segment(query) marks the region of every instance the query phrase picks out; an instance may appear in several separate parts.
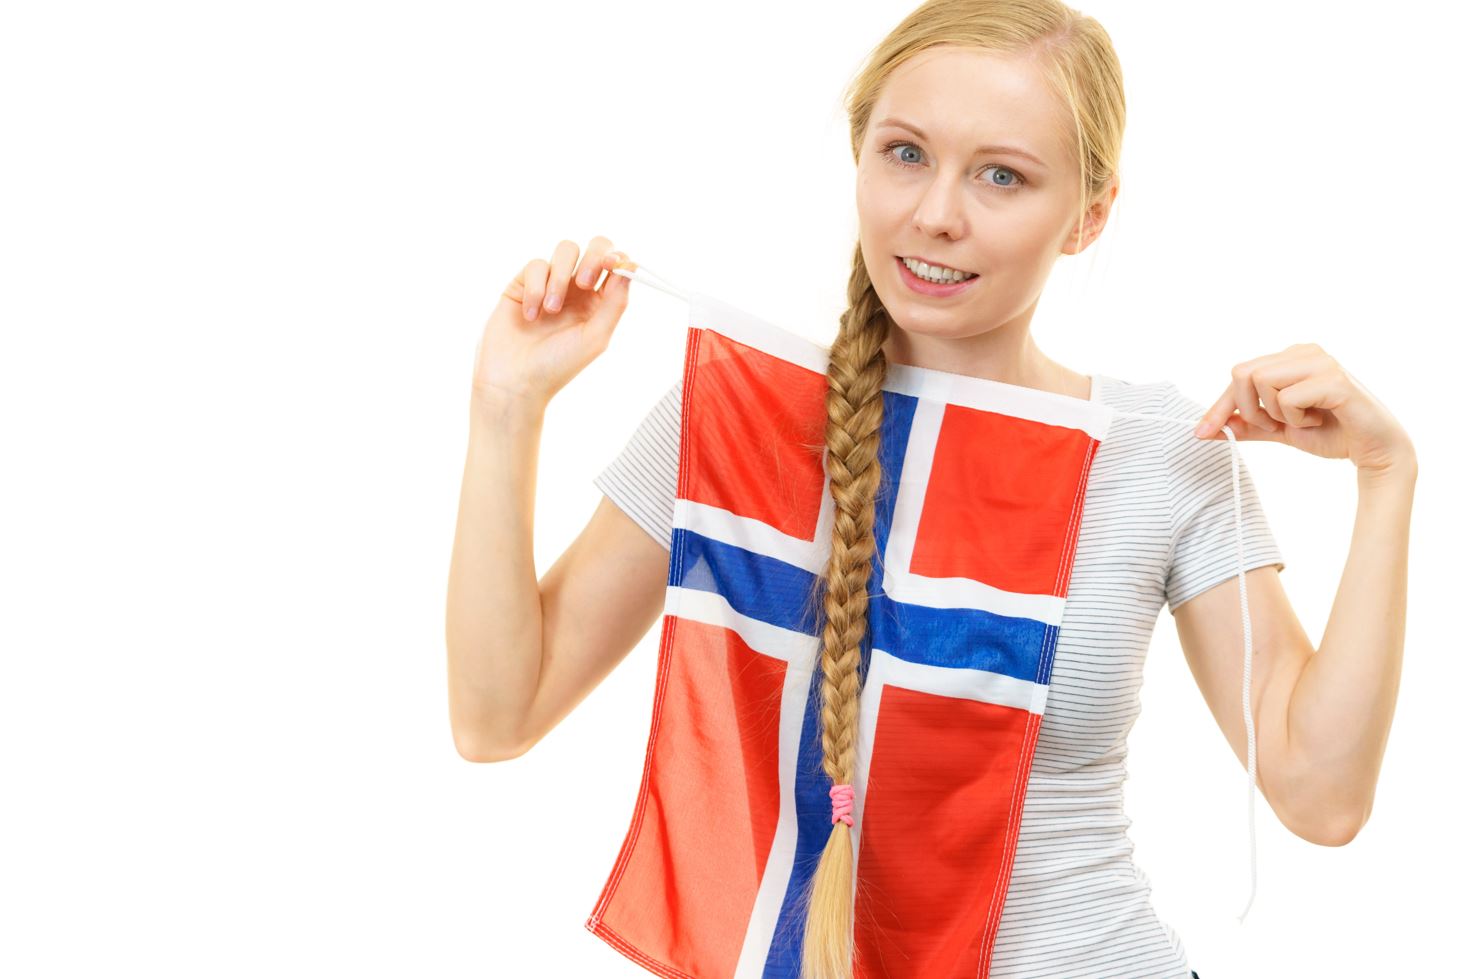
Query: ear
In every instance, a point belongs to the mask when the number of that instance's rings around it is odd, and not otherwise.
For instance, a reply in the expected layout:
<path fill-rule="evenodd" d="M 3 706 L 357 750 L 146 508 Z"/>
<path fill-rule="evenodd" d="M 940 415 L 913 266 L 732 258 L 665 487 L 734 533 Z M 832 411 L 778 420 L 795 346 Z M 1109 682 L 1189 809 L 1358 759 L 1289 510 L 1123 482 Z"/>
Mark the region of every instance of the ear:
<path fill-rule="evenodd" d="M 1084 250 L 1097 239 L 1108 221 L 1111 206 L 1119 191 L 1119 175 L 1113 175 L 1103 192 L 1086 210 L 1084 228 L 1078 223 L 1073 223 L 1062 247 L 1062 254 L 1076 254 Z M 1080 238 L 1076 236 L 1080 229 Z"/>

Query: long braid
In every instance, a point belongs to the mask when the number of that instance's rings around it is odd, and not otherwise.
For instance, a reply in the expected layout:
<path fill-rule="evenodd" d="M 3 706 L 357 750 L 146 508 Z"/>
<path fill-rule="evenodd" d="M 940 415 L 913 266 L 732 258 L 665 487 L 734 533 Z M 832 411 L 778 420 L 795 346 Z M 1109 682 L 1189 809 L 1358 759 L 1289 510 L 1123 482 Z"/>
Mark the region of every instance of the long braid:
<path fill-rule="evenodd" d="M 868 626 L 868 585 L 876 548 L 874 517 L 881 476 L 878 454 L 884 405 L 881 389 L 887 371 L 883 348 L 893 324 L 870 279 L 861 245 L 857 241 L 848 286 L 848 305 L 830 352 L 825 438 L 827 475 L 835 510 L 831 551 L 825 575 L 818 576 L 810 608 L 822 619 L 819 703 L 823 767 L 840 796 L 835 805 L 848 805 L 842 786 L 854 784 L 859 718 L 861 643 Z M 1045 68 L 1046 79 L 1061 98 L 1071 119 L 1065 135 L 1079 170 L 1078 230 L 1083 230 L 1089 201 L 1111 203 L 1105 193 L 1116 176 L 1125 120 L 1125 103 L 1120 65 L 1103 25 L 1058 0 L 924 0 L 877 45 L 849 87 L 846 98 L 851 150 L 857 167 L 861 162 L 867 128 L 890 75 L 917 55 L 943 44 L 1032 57 Z M 854 864 L 850 822 L 837 814 L 809 890 L 800 979 L 851 979 L 854 965 Z M 882 275 L 894 273 L 882 256 Z"/>
<path fill-rule="evenodd" d="M 834 511 L 832 546 L 823 589 L 820 712 L 823 768 L 836 785 L 853 785 L 859 714 L 861 645 L 868 623 L 868 587 L 876 549 L 874 517 L 881 472 L 878 454 L 884 411 L 882 388 L 887 369 L 883 348 L 891 323 L 867 273 L 861 247 L 857 243 L 847 292 L 849 303 L 829 355 L 825 459 Z M 812 881 L 803 946 L 802 979 L 838 979 L 852 975 L 854 867 L 851 823 L 835 821 Z"/>

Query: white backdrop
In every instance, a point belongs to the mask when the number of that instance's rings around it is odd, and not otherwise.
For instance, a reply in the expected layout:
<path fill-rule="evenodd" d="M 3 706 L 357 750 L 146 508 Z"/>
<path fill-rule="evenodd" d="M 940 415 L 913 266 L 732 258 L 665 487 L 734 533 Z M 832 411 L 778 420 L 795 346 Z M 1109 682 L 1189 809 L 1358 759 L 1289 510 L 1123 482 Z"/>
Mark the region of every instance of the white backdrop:
<path fill-rule="evenodd" d="M 658 647 L 658 627 L 568 719 L 522 759 L 486 766 L 461 760 L 450 737 L 443 628 L 448 567 L 465 447 L 472 348 L 504 284 L 529 259 L 600 233 L 665 275 L 827 344 L 837 326 L 854 232 L 853 172 L 840 96 L 861 58 L 915 4 L 832 0 L 808 3 L 335 4 L 11 4 L 0 18 L 3 526 L 0 973 L 10 976 L 641 976 L 647 974 L 583 928 L 627 830 L 644 760 Z M 1137 382 L 1166 380 L 1212 404 L 1236 363 L 1301 342 L 1321 343 L 1404 423 L 1419 451 L 1404 681 L 1373 818 L 1350 846 L 1323 849 L 1289 834 L 1258 798 L 1259 893 L 1244 927 L 1234 921 L 1247 896 L 1246 776 L 1192 682 L 1166 609 L 1149 655 L 1126 795 L 1137 859 L 1202 978 L 1430 975 L 1468 964 L 1476 904 L 1477 640 L 1455 621 L 1475 600 L 1468 554 L 1477 544 L 1471 415 L 1478 350 L 1475 74 L 1464 73 L 1479 24 L 1463 4 L 1098 2 L 1082 8 L 1108 26 L 1126 71 L 1129 111 L 1121 192 L 1108 233 L 1083 256 L 1062 258 L 1035 316 L 1034 337 L 1057 362 Z M 583 526 L 599 500 L 591 479 L 679 374 L 686 325 L 681 301 L 637 283 L 611 347 L 551 403 L 539 460 L 535 563 L 542 574 Z M 1352 466 L 1267 442 L 1241 445 L 1288 563 L 1281 578 L 1313 641 L 1320 642 L 1350 542 L 1356 496 Z"/>

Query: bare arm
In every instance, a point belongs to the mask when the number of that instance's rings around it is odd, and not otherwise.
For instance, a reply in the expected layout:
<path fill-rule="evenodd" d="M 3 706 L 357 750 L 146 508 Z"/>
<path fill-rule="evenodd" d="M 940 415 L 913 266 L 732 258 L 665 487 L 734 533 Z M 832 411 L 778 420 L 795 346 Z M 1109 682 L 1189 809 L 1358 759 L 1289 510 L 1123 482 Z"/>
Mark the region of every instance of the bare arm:
<path fill-rule="evenodd" d="M 559 390 L 606 348 L 627 303 L 627 277 L 608 274 L 619 265 L 634 268 L 606 237 L 597 236 L 578 265 L 578 245 L 565 238 L 558 243 L 549 262 L 533 259 L 510 282 L 484 328 L 471 387 L 470 433 L 449 578 L 446 619 L 450 715 L 455 746 L 462 757 L 479 762 L 515 758 L 540 739 L 604 678 L 652 625 L 662 607 L 667 577 L 668 551 L 604 498 L 586 527 L 539 583 L 533 563 L 533 525 L 538 446 L 546 406 Z"/>
<path fill-rule="evenodd" d="M 585 528 L 542 578 L 540 588 L 544 609 L 544 637 L 540 672 L 534 695 L 526 709 L 523 730 L 523 748 L 533 746 L 567 716 L 618 664 L 649 631 L 663 610 L 671 554 L 604 495 Z"/>
<path fill-rule="evenodd" d="M 532 559 L 536 461 L 543 410 L 475 397 L 471 413 L 470 439 L 449 584 L 447 630 L 450 712 L 455 743 L 461 756 L 472 761 L 499 761 L 519 756 L 548 733 L 606 677 L 652 626 L 662 611 L 670 553 L 604 496 L 586 526 L 538 583 Z"/>
<path fill-rule="evenodd" d="M 1340 847 L 1352 840 L 1369 818 L 1396 706 L 1403 653 L 1410 523 L 1418 466 L 1413 442 L 1386 407 L 1316 344 L 1295 344 L 1283 351 L 1236 365 L 1230 386 L 1206 413 L 1196 434 L 1210 437 L 1226 423 L 1237 440 L 1279 441 L 1324 458 L 1347 458 L 1357 467 L 1358 508 L 1347 561 L 1320 645 L 1314 649 L 1271 570 L 1259 569 L 1248 577 L 1253 639 L 1252 712 L 1257 728 L 1257 781 L 1283 823 L 1311 842 Z M 1193 671 L 1233 748 L 1243 720 L 1241 673 L 1229 664 L 1243 662 L 1243 638 L 1234 581 L 1228 581 L 1185 603 L 1175 617 Z"/>
<path fill-rule="evenodd" d="M 1315 811 L 1303 785 L 1310 785 L 1311 773 L 1294 766 L 1289 744 L 1289 714 L 1293 686 L 1315 651 L 1292 606 L 1273 564 L 1246 571 L 1252 643 L 1251 712 L 1256 734 L 1256 784 L 1283 825 L 1305 841 L 1327 845 L 1335 829 L 1327 814 Z M 1247 736 L 1245 728 L 1243 694 L 1244 629 L 1240 607 L 1238 579 L 1231 578 L 1186 601 L 1172 611 L 1183 651 L 1193 676 L 1214 717 L 1243 768 L 1247 762 Z"/>
<path fill-rule="evenodd" d="M 518 722 L 532 695 L 538 675 L 543 629 L 542 606 L 533 563 L 533 515 L 538 444 L 544 417 L 544 404 L 475 395 L 470 402 L 470 432 L 457 518 L 447 596 L 446 627 L 450 713 L 455 744 L 460 755 L 471 760 L 508 755 L 520 744 Z"/>

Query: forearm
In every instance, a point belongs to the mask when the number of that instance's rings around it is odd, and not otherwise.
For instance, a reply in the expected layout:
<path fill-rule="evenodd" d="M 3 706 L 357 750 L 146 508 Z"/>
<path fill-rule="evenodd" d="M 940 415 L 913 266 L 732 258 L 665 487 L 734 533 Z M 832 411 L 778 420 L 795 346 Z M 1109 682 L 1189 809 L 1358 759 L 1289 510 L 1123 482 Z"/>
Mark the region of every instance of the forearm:
<path fill-rule="evenodd" d="M 498 756 L 518 746 L 524 707 L 531 702 L 539 673 L 542 647 L 541 597 L 533 559 L 533 528 L 537 457 L 545 406 L 473 396 L 470 403 L 470 433 L 458 511 L 447 598 L 446 629 L 451 723 L 460 753 L 467 757 Z"/>
<path fill-rule="evenodd" d="M 1358 503 L 1349 554 L 1321 642 L 1294 684 L 1288 715 L 1290 760 L 1302 777 L 1293 781 L 1303 787 L 1304 799 L 1288 801 L 1294 811 L 1309 813 L 1308 825 L 1329 828 L 1327 835 L 1341 841 L 1351 838 L 1368 818 L 1395 709 L 1400 681 L 1406 613 L 1408 545 L 1416 470 L 1412 463 L 1376 476 L 1360 469 Z"/>

